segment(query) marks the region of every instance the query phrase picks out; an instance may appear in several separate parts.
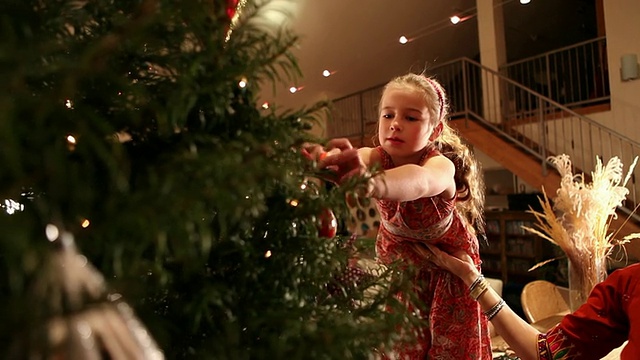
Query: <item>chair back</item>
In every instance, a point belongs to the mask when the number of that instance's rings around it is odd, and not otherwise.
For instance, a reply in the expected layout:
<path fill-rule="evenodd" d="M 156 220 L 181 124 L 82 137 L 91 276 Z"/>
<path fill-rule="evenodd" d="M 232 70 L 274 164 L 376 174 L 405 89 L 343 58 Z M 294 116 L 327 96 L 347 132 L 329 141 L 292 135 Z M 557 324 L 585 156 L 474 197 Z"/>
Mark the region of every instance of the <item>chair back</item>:
<path fill-rule="evenodd" d="M 521 295 L 521 304 L 525 315 L 530 324 L 551 316 L 568 314 L 571 311 L 569 306 L 555 284 L 545 280 L 536 280 L 526 284 L 523 289 Z"/>

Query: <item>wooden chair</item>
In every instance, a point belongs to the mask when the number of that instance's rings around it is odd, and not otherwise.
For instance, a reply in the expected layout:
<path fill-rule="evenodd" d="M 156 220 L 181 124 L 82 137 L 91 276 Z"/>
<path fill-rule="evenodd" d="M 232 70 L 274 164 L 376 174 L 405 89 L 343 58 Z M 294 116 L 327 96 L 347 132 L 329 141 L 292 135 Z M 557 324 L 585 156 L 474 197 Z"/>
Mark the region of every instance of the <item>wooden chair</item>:
<path fill-rule="evenodd" d="M 527 319 L 531 323 L 535 323 L 553 317 L 559 317 L 567 314 L 571 311 L 569 306 L 554 283 L 543 280 L 536 280 L 526 284 L 523 289 L 521 295 L 521 302 L 524 313 Z"/>

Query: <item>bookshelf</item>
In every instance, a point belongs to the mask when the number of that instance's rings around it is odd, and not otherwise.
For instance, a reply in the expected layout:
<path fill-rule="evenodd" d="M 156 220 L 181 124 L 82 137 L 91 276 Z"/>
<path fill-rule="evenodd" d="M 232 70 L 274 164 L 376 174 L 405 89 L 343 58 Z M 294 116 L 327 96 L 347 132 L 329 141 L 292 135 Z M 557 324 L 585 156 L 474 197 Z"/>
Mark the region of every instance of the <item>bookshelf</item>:
<path fill-rule="evenodd" d="M 542 238 L 523 229 L 523 226 L 534 227 L 535 218 L 532 214 L 522 211 L 490 211 L 485 213 L 487 240 L 480 243 L 480 252 L 483 263 L 482 270 L 485 276 L 494 277 L 500 279 L 505 283 L 514 282 L 523 284 L 536 279 L 544 278 L 548 267 L 543 267 L 532 271 L 528 269 L 539 263 L 553 257 L 552 245 Z"/>

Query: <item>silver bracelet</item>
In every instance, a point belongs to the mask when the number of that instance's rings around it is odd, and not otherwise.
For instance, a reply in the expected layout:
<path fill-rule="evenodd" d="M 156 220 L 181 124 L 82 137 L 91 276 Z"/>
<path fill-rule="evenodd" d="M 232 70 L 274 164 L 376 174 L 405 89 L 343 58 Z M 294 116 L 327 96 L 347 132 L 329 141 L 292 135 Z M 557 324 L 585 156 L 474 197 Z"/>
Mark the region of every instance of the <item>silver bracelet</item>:
<path fill-rule="evenodd" d="M 506 303 L 504 299 L 500 299 L 500 301 L 491 308 L 488 310 L 484 312 L 484 314 L 487 318 L 489 321 L 499 313 Z"/>

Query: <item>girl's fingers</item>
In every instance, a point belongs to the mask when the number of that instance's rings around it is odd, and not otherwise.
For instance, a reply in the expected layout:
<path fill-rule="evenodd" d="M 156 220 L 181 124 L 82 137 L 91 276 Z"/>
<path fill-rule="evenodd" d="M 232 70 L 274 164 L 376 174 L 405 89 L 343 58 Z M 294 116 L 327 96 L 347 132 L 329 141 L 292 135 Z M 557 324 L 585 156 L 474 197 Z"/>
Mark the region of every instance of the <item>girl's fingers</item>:
<path fill-rule="evenodd" d="M 321 168 L 334 165 L 342 168 L 346 165 L 352 168 L 355 162 L 359 167 L 359 162 L 357 150 L 353 149 L 348 149 L 332 155 L 327 156 L 318 163 L 318 166 Z"/>
<path fill-rule="evenodd" d="M 326 148 L 330 150 L 336 148 L 337 148 L 343 151 L 346 150 L 353 149 L 353 147 L 349 140 L 346 138 L 336 138 L 328 141 L 327 144 Z"/>

